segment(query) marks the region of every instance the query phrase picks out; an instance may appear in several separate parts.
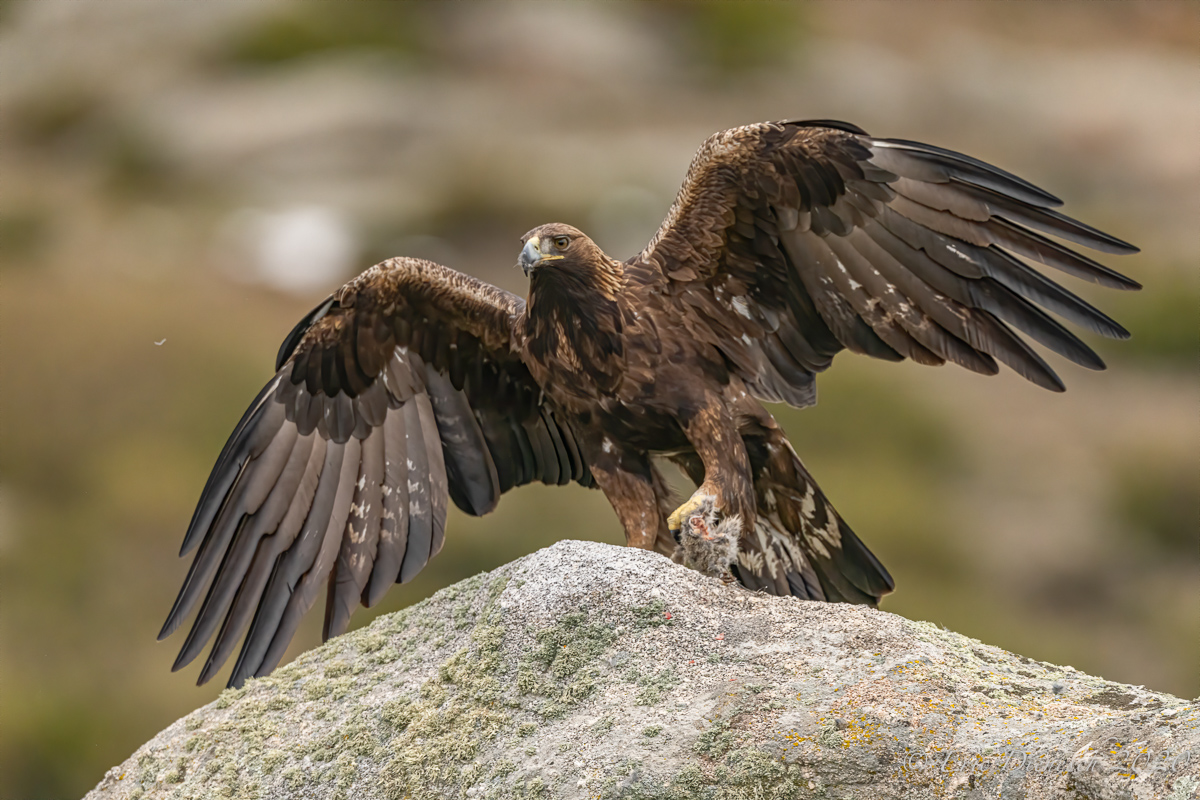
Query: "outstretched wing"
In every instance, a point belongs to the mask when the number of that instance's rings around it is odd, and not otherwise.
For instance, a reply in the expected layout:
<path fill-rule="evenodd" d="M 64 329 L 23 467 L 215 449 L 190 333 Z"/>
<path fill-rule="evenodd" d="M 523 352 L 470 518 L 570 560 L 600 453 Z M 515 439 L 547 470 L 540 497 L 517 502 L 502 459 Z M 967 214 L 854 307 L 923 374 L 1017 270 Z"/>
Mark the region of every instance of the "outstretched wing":
<path fill-rule="evenodd" d="M 719 347 L 759 398 L 805 406 L 815 401 L 814 378 L 842 348 L 890 360 L 908 358 L 930 365 L 951 361 L 983 374 L 996 374 L 999 360 L 1038 385 L 1060 392 L 1064 387 L 1058 376 L 1012 328 L 1081 366 L 1103 370 L 1101 358 L 1045 311 L 1107 337 L 1128 338 L 1122 326 L 1025 263 L 1027 259 L 1118 290 L 1140 288 L 1137 283 L 1036 231 L 1107 253 L 1137 253 L 1133 246 L 1052 210 L 1062 201 L 1011 174 L 959 153 L 904 140 L 875 138 L 846 123 L 815 121 L 756 124 L 713 135 L 698 151 L 667 219 L 639 259 L 658 268 L 683 306 L 693 334 Z"/>
<path fill-rule="evenodd" d="M 258 395 L 227 442 L 203 492 L 186 535 L 180 555 L 200 546 L 159 639 L 176 630 L 203 594 L 204 601 L 173 668 L 178 669 L 192 661 L 215 631 L 216 639 L 198 682 L 205 683 L 222 665 L 249 626 L 229 685 L 270 672 L 279 662 L 300 621 L 327 584 L 325 638 L 342 633 L 359 601 L 373 606 L 392 584 L 413 578 L 442 547 L 447 495 L 465 512 L 479 516 L 492 510 L 504 490 L 537 480 L 552 484 L 592 481 L 570 428 L 541 403 L 541 391 L 510 346 L 512 327 L 525 311 L 522 299 L 445 267 L 413 259 L 393 259 L 371 268 L 318 306 L 293 330 L 279 351 L 276 375 Z"/>

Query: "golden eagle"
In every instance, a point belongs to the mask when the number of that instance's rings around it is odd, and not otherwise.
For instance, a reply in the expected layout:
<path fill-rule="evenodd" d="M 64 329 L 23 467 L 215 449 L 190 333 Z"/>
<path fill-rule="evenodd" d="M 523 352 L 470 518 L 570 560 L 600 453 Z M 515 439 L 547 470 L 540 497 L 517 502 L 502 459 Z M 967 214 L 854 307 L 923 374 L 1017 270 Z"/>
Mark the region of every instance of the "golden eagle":
<path fill-rule="evenodd" d="M 210 679 L 246 633 L 229 685 L 272 671 L 321 589 L 327 592 L 324 637 L 343 633 L 357 604 L 375 604 L 393 583 L 410 580 L 442 547 L 448 499 L 472 516 L 489 513 L 508 489 L 535 481 L 600 487 L 610 501 L 632 546 L 653 549 L 756 590 L 817 600 L 874 604 L 894 587 L 890 575 L 830 506 L 761 401 L 807 406 L 815 403 L 815 378 L 843 348 L 890 361 L 951 362 L 990 376 L 1002 362 L 1039 386 L 1062 392 L 1061 380 L 1015 330 L 1083 367 L 1103 369 L 1101 358 L 1045 311 L 1107 337 L 1129 336 L 1116 322 L 1028 265 L 1030 260 L 1118 290 L 1139 288 L 1135 282 L 1040 233 L 1107 253 L 1133 253 L 1137 248 L 1054 211 L 1062 201 L 1014 175 L 962 154 L 912 141 L 875 138 L 853 125 L 824 120 L 754 124 L 715 134 L 698 149 L 676 201 L 646 249 L 626 262 L 615 260 L 571 225 L 549 224 L 526 233 L 518 261 L 529 278 L 528 301 L 443 266 L 404 257 L 382 262 L 350 281 L 301 320 L 278 351 L 276 374 L 253 401 L 218 458 L 187 531 L 181 554 L 200 546 L 159 638 L 174 632 L 202 597 L 204 601 L 174 667 L 188 663 L 217 635 L 198 682 Z M 677 510 L 652 456 L 674 460 L 700 488 Z"/>

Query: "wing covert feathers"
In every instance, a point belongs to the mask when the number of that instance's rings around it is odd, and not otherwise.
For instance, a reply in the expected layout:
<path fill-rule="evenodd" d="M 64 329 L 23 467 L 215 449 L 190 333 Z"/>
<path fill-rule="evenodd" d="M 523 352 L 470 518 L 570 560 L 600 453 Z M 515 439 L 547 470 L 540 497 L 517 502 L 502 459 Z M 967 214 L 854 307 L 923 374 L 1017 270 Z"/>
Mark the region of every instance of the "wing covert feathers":
<path fill-rule="evenodd" d="M 890 360 L 909 358 L 932 366 L 950 361 L 982 374 L 995 374 L 999 361 L 1042 387 L 1061 392 L 1063 382 L 1018 333 L 1087 368 L 1104 369 L 1101 359 L 1050 314 L 1109 338 L 1129 337 L 1120 325 L 1031 266 L 1030 261 L 1113 289 L 1138 289 L 1139 284 L 1070 248 L 1074 244 L 1112 255 L 1138 252 L 1134 246 L 1056 211 L 1062 200 L 1014 175 L 963 154 L 907 140 L 875 138 L 846 123 L 815 121 L 754 124 L 716 134 L 703 144 L 664 223 L 638 260 L 656 268 L 668 281 L 668 290 L 701 315 L 707 336 L 720 346 L 738 374 L 761 399 L 805 405 L 813 401 L 812 380 L 842 348 Z"/>
<path fill-rule="evenodd" d="M 183 554 L 199 546 L 178 597 L 160 633 L 160 639 L 175 631 L 198 604 L 200 608 L 173 668 L 192 662 L 211 638 L 214 643 L 198 679 L 202 684 L 218 672 L 242 639 L 229 686 L 269 672 L 279 663 L 300 621 L 323 590 L 326 595 L 325 638 L 343 633 L 357 604 L 373 605 L 396 582 L 411 580 L 443 546 L 448 498 L 470 515 L 488 514 L 506 489 L 539 479 L 554 483 L 591 480 L 571 430 L 540 405 L 540 390 L 510 346 L 512 326 L 525 309 L 520 298 L 433 263 L 395 258 L 370 269 L 314 309 L 289 335 L 280 350 L 277 373 L 253 401 L 218 458 L 185 536 Z"/>

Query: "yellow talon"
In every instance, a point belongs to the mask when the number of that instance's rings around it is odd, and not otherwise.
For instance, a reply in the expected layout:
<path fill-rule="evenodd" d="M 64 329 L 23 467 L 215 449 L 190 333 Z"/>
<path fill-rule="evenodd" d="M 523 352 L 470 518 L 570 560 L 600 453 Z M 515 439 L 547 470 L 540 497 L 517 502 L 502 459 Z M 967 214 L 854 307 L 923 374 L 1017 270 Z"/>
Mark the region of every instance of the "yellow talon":
<path fill-rule="evenodd" d="M 704 503 L 713 499 L 711 495 L 694 493 L 687 501 L 668 516 L 668 528 L 671 533 L 675 534 L 682 530 L 683 521 L 696 514 L 702 514 Z"/>

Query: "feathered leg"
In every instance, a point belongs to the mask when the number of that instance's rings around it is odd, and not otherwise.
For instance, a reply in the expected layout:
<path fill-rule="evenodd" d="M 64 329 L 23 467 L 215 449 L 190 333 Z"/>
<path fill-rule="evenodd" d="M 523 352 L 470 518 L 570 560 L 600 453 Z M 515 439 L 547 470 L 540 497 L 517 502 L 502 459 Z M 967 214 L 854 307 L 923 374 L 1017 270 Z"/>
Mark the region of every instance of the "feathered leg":
<path fill-rule="evenodd" d="M 617 450 L 610 442 L 608 451 L 598 446 L 589 456 L 590 469 L 596 484 L 608 498 L 624 529 L 628 546 L 657 551 L 670 557 L 675 549 L 675 542 L 667 528 L 665 518 L 670 508 L 671 494 L 667 483 L 645 454 Z"/>
<path fill-rule="evenodd" d="M 736 552 L 736 543 L 745 531 L 753 529 L 756 516 L 750 460 L 728 407 L 719 397 L 710 396 L 704 406 L 684 422 L 683 429 L 695 452 L 694 469 L 698 460 L 702 475 L 693 475 L 700 485 L 692 497 L 669 515 L 666 525 L 684 550 L 682 556 L 689 565 L 711 574 L 723 575 Z"/>

